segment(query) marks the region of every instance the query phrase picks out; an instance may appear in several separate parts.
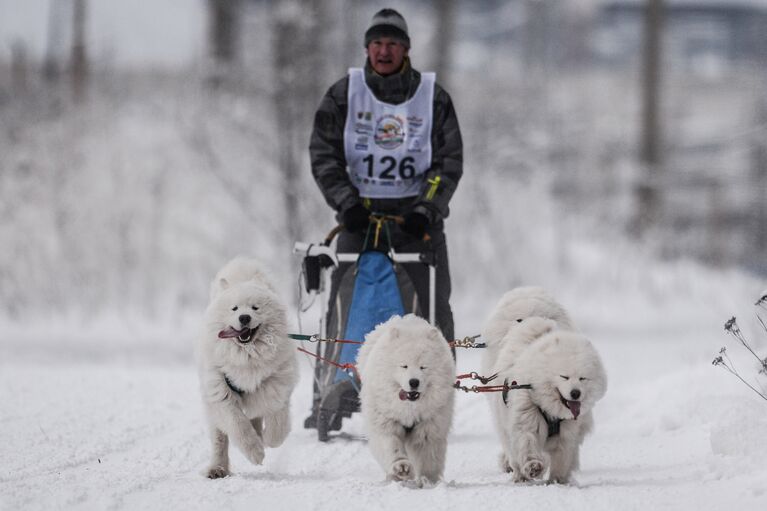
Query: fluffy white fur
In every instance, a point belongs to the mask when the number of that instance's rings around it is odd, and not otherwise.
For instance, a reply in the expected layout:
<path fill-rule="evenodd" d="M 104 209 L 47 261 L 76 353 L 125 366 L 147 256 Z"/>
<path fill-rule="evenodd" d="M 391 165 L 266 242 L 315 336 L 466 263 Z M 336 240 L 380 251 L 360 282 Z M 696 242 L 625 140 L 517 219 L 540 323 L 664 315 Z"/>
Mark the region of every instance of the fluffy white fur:
<path fill-rule="evenodd" d="M 282 444 L 290 430 L 289 399 L 298 379 L 295 347 L 287 336 L 286 311 L 257 261 L 240 257 L 229 262 L 217 275 L 211 285 L 211 301 L 205 313 L 205 326 L 198 339 L 196 349 L 201 389 L 212 445 L 212 460 L 205 474 L 210 478 L 224 477 L 229 474 L 228 444 L 230 439 L 253 464 L 261 464 L 264 458 L 264 446 L 276 447 Z M 248 332 L 240 336 L 219 338 L 219 333 L 233 330 L 242 330 Z"/>
<path fill-rule="evenodd" d="M 573 471 L 578 468 L 580 444 L 593 425 L 592 407 L 604 396 L 606 389 L 606 375 L 600 359 L 592 344 L 583 336 L 572 331 L 572 324 L 566 312 L 553 298 L 540 288 L 519 288 L 505 294 L 489 321 L 484 333 L 489 350 L 484 356 L 483 369 L 487 374 L 498 374 L 496 383 L 532 384 L 532 390 L 509 390 L 505 404 L 500 393 L 489 395 L 491 408 L 502 446 L 501 464 L 504 471 L 511 472 L 515 482 L 546 478 L 551 481 L 563 483 L 569 481 Z M 550 437 L 546 416 L 553 420 L 561 419 L 559 433 Z"/>
<path fill-rule="evenodd" d="M 258 259 L 242 256 L 237 256 L 220 269 L 211 283 L 209 299 L 212 302 L 216 296 L 226 289 L 237 283 L 254 282 L 263 286 L 276 293 L 276 289 L 274 288 L 267 275 L 264 265 Z"/>
<path fill-rule="evenodd" d="M 452 422 L 455 392 L 452 386 L 455 374 L 455 366 L 448 344 L 440 332 L 423 319 L 411 314 L 403 317 L 395 316 L 368 334 L 358 356 L 357 365 L 362 383 L 360 395 L 362 411 L 373 456 L 384 470 L 388 480 L 412 481 L 418 486 L 439 481 L 444 471 L 448 433 Z M 400 398 L 400 392 L 408 393 L 415 392 L 420 396 L 413 400 Z"/>
<path fill-rule="evenodd" d="M 546 291 L 540 287 L 531 286 L 515 288 L 503 295 L 486 324 L 481 336 L 487 345 L 483 353 L 482 366 L 483 374 L 489 375 L 503 345 L 512 343 L 515 349 L 523 347 L 519 340 L 524 338 L 531 339 L 535 337 L 535 328 L 530 331 L 529 325 L 523 324 L 525 319 L 534 317 L 547 319 L 551 320 L 550 327 L 564 330 L 573 330 L 573 325 L 565 309 Z M 518 330 L 523 329 L 522 336 Z M 539 335 L 546 332 L 537 332 Z"/>

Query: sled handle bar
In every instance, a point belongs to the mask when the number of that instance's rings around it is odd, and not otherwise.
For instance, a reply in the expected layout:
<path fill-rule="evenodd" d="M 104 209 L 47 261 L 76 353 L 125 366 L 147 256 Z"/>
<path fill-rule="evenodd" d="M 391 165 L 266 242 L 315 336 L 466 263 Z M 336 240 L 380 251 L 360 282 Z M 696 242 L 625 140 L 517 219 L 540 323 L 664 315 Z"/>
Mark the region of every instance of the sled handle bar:
<path fill-rule="evenodd" d="M 399 263 L 424 263 L 428 265 L 429 271 L 429 312 L 429 324 L 436 325 L 436 268 L 435 264 L 426 263 L 421 258 L 421 253 L 397 253 L 391 249 L 390 256 L 393 261 Z M 351 263 L 356 262 L 359 257 L 360 253 L 337 253 L 331 248 L 323 244 L 314 244 L 303 242 L 294 242 L 293 253 L 303 255 L 304 257 L 325 255 L 330 258 L 334 265 L 338 266 L 339 262 L 347 262 Z"/>
<path fill-rule="evenodd" d="M 399 215 L 383 215 L 375 213 L 371 213 L 368 218 L 369 224 L 377 224 L 380 229 L 381 222 L 391 221 L 398 225 L 403 225 L 405 222 L 404 217 Z M 345 229 L 344 224 L 338 224 L 327 235 L 323 243 L 328 246 L 339 233 Z M 427 233 L 424 233 L 422 241 L 427 242 L 431 240 L 431 236 Z"/>
<path fill-rule="evenodd" d="M 312 244 L 304 242 L 295 242 L 293 249 L 293 253 L 297 254 L 301 254 L 305 256 L 316 256 L 325 255 L 329 257 L 336 266 L 340 262 L 354 262 L 359 258 L 360 253 L 337 253 L 330 247 L 320 244 Z M 405 263 L 423 262 L 420 253 L 398 253 L 392 251 L 391 257 L 394 262 Z"/>

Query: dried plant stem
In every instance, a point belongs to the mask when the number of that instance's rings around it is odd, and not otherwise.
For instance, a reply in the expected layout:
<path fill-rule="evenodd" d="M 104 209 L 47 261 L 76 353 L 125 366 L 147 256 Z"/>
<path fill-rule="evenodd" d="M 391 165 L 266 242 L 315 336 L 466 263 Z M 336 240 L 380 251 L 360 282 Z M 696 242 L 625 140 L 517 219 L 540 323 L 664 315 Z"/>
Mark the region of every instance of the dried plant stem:
<path fill-rule="evenodd" d="M 762 368 L 766 369 L 766 362 L 759 357 L 753 350 L 747 342 L 744 337 L 738 326 L 734 321 L 735 318 L 732 318 L 732 323 L 727 322 L 732 327 L 725 329 L 742 344 L 757 360 Z M 761 324 L 767 331 L 767 328 L 757 313 L 757 317 Z"/>
<path fill-rule="evenodd" d="M 719 356 L 714 359 L 713 365 L 722 367 L 735 376 L 743 383 L 763 399 L 767 402 L 767 395 L 757 377 L 756 384 L 763 389 L 759 390 L 747 382 L 738 372 L 732 360 L 727 353 L 726 347 L 722 347 L 719 353 Z M 744 347 L 758 360 L 761 367 L 759 374 L 767 374 L 767 358 L 763 359 L 758 356 L 750 346 L 741 331 L 738 325 L 735 317 L 733 317 L 725 323 L 725 330 L 739 341 L 742 346 Z M 767 326 L 760 316 L 756 314 L 759 321 L 763 328 L 767 331 Z M 762 297 L 755 305 L 760 305 L 766 297 Z"/>
<path fill-rule="evenodd" d="M 731 369 L 725 362 L 720 364 L 716 364 L 723 367 L 729 372 L 735 376 L 764 400 L 767 400 L 767 396 L 755 388 L 740 376 L 738 372 Z"/>

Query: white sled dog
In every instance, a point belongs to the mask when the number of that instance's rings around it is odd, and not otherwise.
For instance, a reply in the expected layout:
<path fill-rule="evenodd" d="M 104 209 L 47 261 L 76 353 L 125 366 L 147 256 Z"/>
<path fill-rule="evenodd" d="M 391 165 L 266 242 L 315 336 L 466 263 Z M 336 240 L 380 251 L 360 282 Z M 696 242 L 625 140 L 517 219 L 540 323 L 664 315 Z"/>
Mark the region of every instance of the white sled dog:
<path fill-rule="evenodd" d="M 511 472 L 515 482 L 546 478 L 551 482 L 567 483 L 579 464 L 579 449 L 585 435 L 591 431 L 593 424 L 592 407 L 606 393 L 606 375 L 600 359 L 592 344 L 583 336 L 572 331 L 572 325 L 564 309 L 540 288 L 519 288 L 505 295 L 488 324 L 485 332 L 500 333 L 500 337 L 489 334 L 486 340 L 494 355 L 484 354 L 488 374 L 498 374 L 496 383 L 531 385 L 533 389 L 514 389 L 490 396 L 491 408 L 502 445 L 501 466 L 507 472 Z"/>
<path fill-rule="evenodd" d="M 567 330 L 573 330 L 573 325 L 565 309 L 548 293 L 541 287 L 530 286 L 516 288 L 504 294 L 492 313 L 483 330 L 481 337 L 488 347 L 483 351 L 482 370 L 484 375 L 492 374 L 493 367 L 497 360 L 502 346 L 513 344 L 506 349 L 518 350 L 525 347 L 526 343 L 549 330 L 556 328 Z M 542 324 L 537 320 L 538 328 L 523 320 L 533 317 L 550 320 Z"/>
<path fill-rule="evenodd" d="M 294 346 L 287 336 L 286 311 L 257 261 L 241 257 L 232 260 L 219 271 L 211 285 L 210 303 L 205 313 L 204 329 L 197 341 L 196 351 L 202 396 L 212 442 L 212 460 L 204 475 L 210 478 L 226 477 L 229 473 L 228 443 L 230 438 L 252 464 L 261 464 L 264 458 L 264 446 L 276 447 L 282 444 L 290 430 L 289 400 L 298 378 Z"/>
<path fill-rule="evenodd" d="M 438 482 L 443 474 L 446 456 L 447 436 L 451 426 L 455 392 L 452 386 L 455 375 L 455 364 L 447 342 L 439 331 L 422 318 L 410 314 L 403 317 L 395 316 L 368 334 L 358 354 L 357 367 L 362 383 L 360 395 L 362 412 L 373 456 L 385 471 L 388 480 L 409 481 L 420 487 Z"/>

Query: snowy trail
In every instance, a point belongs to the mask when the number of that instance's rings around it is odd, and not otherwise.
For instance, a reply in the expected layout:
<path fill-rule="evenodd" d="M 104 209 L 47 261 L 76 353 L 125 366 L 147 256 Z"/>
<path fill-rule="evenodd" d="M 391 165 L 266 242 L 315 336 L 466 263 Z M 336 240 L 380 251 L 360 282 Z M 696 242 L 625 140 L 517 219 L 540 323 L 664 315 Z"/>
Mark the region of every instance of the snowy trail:
<path fill-rule="evenodd" d="M 302 379 L 293 401 L 293 432 L 283 447 L 268 451 L 264 467 L 251 466 L 237 451 L 232 451 L 233 477 L 211 482 L 200 475 L 209 454 L 199 401 L 196 375 L 190 359 L 157 363 L 150 343 L 139 344 L 141 352 L 126 361 L 107 357 L 74 361 L 53 344 L 4 340 L 0 347 L 0 449 L 0 509 L 251 509 L 274 505 L 278 509 L 456 509 L 496 507 L 585 510 L 620 509 L 761 510 L 767 489 L 766 448 L 760 445 L 767 428 L 767 410 L 738 383 L 710 367 L 711 344 L 696 338 L 621 336 L 609 343 L 597 333 L 592 335 L 608 369 L 610 389 L 596 410 L 596 431 L 587 439 L 582 452 L 582 469 L 575 485 L 512 485 L 497 467 L 498 446 L 483 396 L 459 393 L 444 483 L 427 490 L 414 490 L 383 482 L 383 475 L 366 449 L 360 416 L 345 422 L 344 431 L 357 438 L 338 438 L 327 444 L 317 443 L 315 432 L 301 427 L 309 402 L 309 365 L 301 361 Z M 459 351 L 459 371 L 478 369 L 479 352 Z"/>

